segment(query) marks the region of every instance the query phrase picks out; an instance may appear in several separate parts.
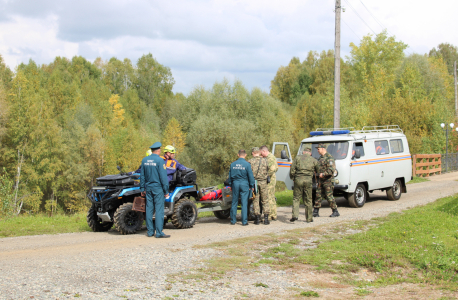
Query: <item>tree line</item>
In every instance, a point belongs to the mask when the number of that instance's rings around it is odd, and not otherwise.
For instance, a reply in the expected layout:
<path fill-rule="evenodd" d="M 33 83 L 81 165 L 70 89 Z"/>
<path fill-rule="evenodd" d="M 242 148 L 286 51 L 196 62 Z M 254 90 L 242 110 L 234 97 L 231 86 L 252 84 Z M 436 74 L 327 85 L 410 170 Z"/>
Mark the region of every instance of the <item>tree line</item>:
<path fill-rule="evenodd" d="M 241 148 L 247 149 L 265 144 L 269 146 L 275 141 L 289 142 L 294 153 L 301 140 L 308 136 L 308 131 L 321 127 L 333 127 L 334 70 L 334 54 L 331 50 L 321 52 L 310 51 L 303 61 L 294 57 L 287 66 L 280 66 L 272 81 L 269 94 L 256 87 L 250 91 L 239 81 L 216 82 L 211 88 L 196 86 L 187 96 L 172 91 L 175 82 L 170 68 L 162 65 L 150 54 L 144 55 L 134 64 L 128 59 L 120 60 L 115 58 L 105 61 L 99 58 L 91 62 L 82 57 L 65 58 L 57 57 L 52 63 L 39 66 L 31 60 L 26 64 L 20 64 L 14 72 L 7 67 L 0 55 L 0 183 L 1 215 L 44 212 L 51 213 L 84 211 L 89 203 L 85 195 L 98 176 L 117 173 L 116 165 L 129 172 L 136 169 L 149 146 L 156 141 L 176 146 L 180 163 L 197 170 L 199 185 L 203 186 L 222 182 L 227 175 L 228 166 L 235 158 L 235 153 Z M 351 55 L 341 62 L 341 126 L 360 128 L 366 125 L 398 124 L 408 137 L 412 153 L 445 153 L 445 137 L 439 123 L 454 121 L 454 90 L 451 64 L 458 59 L 457 47 L 443 43 L 426 54 L 405 54 L 407 45 L 383 32 L 378 35 L 364 37 L 358 45 L 351 44 Z M 458 143 L 454 134 L 451 140 L 452 147 Z"/>

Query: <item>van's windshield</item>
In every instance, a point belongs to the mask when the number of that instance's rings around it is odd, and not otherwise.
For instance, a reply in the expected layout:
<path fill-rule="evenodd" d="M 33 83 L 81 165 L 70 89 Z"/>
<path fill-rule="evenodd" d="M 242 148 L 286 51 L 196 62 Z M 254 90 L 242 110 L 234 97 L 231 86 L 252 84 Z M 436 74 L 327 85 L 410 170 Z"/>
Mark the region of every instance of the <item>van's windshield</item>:
<path fill-rule="evenodd" d="M 302 143 L 301 146 L 300 151 L 301 155 L 304 149 L 308 147 L 312 149 L 312 156 L 317 159 L 319 159 L 320 155 L 318 152 L 316 147 L 321 143 L 325 145 L 328 153 L 329 153 L 333 156 L 335 160 L 339 160 L 344 159 L 346 158 L 348 154 L 349 144 L 347 141 L 338 141 L 334 142 L 326 142 L 306 143 Z"/>

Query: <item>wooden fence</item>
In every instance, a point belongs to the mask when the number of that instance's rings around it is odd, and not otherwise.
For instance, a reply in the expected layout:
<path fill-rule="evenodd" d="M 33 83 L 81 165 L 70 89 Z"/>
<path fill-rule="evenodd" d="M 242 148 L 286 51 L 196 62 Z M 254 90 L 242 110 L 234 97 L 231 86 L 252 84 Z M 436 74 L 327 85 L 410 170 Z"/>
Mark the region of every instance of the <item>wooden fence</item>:
<path fill-rule="evenodd" d="M 412 176 L 417 176 L 418 175 L 422 177 L 426 177 L 432 175 L 441 174 L 442 169 L 441 162 L 441 154 L 417 154 L 412 156 Z"/>

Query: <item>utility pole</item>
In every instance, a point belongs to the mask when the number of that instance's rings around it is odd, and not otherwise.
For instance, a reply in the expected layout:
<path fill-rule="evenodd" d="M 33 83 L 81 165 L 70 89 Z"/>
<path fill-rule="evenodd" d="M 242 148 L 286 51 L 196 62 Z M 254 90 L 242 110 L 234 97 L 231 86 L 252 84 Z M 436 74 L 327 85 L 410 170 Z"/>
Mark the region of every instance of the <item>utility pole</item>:
<path fill-rule="evenodd" d="M 341 0 L 336 0 L 335 9 L 335 70 L 334 74 L 335 78 L 335 83 L 334 104 L 334 128 L 340 128 L 340 34 L 341 12 Z"/>
<path fill-rule="evenodd" d="M 458 107 L 457 90 L 457 69 L 456 60 L 454 63 L 454 79 L 455 97 L 455 113 L 457 120 L 458 118 Z"/>

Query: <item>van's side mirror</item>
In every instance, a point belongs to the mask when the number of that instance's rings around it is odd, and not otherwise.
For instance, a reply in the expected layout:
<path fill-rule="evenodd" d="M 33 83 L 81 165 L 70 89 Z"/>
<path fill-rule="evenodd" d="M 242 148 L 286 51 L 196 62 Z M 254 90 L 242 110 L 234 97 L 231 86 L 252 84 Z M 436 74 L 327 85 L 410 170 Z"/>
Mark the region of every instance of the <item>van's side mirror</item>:
<path fill-rule="evenodd" d="M 117 168 L 120 172 L 121 171 L 121 167 L 119 166 L 117 166 Z"/>
<path fill-rule="evenodd" d="M 287 159 L 289 161 L 290 160 L 288 156 L 286 155 L 286 151 L 285 150 L 281 150 L 281 159 Z"/>
<path fill-rule="evenodd" d="M 360 157 L 360 149 L 356 149 L 355 152 L 354 158 L 355 158 L 359 159 Z"/>

